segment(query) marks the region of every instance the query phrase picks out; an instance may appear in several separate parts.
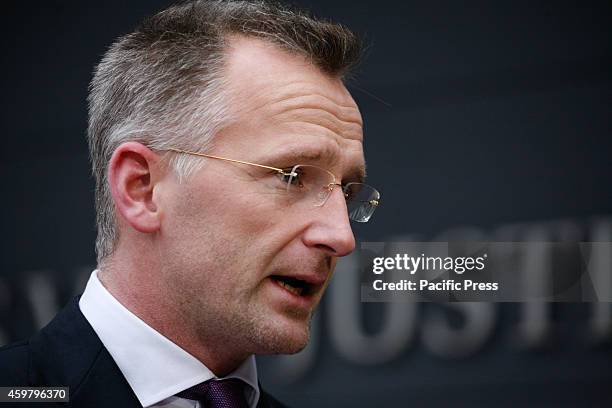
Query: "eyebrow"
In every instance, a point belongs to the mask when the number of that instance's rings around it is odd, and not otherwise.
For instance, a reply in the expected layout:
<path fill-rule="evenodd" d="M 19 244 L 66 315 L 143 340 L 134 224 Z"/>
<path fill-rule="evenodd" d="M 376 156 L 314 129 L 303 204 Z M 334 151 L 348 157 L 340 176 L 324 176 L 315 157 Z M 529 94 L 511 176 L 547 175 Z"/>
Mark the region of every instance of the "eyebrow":
<path fill-rule="evenodd" d="M 288 164 L 294 165 L 299 164 L 322 163 L 331 165 L 337 162 L 338 154 L 337 149 L 329 148 L 319 149 L 321 148 L 309 148 L 292 146 L 294 147 L 289 147 L 285 150 L 282 149 L 271 154 L 261 158 L 261 162 L 273 166 L 279 165 L 278 161 L 282 160 Z M 364 183 L 366 176 L 366 167 L 364 162 L 363 164 L 353 165 L 351 167 L 343 178 L 350 181 Z"/>
<path fill-rule="evenodd" d="M 367 176 L 366 167 L 366 165 L 364 161 L 363 165 L 352 167 L 348 174 L 348 179 L 350 180 L 354 180 L 355 182 L 364 183 Z"/>

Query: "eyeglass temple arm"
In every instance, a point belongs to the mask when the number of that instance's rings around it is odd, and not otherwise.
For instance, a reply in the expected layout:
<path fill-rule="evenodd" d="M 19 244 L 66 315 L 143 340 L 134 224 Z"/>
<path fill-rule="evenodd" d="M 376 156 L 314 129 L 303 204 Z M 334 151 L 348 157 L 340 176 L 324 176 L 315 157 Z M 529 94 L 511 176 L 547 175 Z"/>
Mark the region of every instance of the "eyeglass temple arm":
<path fill-rule="evenodd" d="M 186 154 L 215 159 L 254 166 L 268 169 L 273 170 L 277 172 L 282 175 L 289 176 L 295 176 L 296 174 L 292 172 L 287 172 L 282 169 L 264 165 L 238 160 L 200 153 L 182 150 L 181 149 L 169 148 L 168 151 L 173 151 L 173 152 Z M 333 186 L 338 186 L 343 187 L 341 183 L 337 183 L 334 181 L 333 183 L 329 183 L 328 188 L 333 189 Z M 367 202 L 373 206 L 378 206 L 379 200 L 371 200 Z"/>
<path fill-rule="evenodd" d="M 291 172 L 287 172 L 282 169 L 264 165 L 249 162 L 221 157 L 217 156 L 183 150 L 172 148 L 167 149 L 174 152 L 192 155 L 209 158 L 217 159 L 237 163 L 255 166 L 268 169 L 273 170 L 283 175 L 288 176 L 294 176 L 295 174 Z"/>

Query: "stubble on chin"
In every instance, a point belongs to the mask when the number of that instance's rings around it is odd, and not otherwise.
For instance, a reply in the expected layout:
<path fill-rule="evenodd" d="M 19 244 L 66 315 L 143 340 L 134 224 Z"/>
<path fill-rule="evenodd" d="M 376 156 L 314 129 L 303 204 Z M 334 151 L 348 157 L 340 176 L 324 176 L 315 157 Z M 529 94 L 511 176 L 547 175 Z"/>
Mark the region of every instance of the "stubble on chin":
<path fill-rule="evenodd" d="M 308 344 L 313 311 L 285 309 L 281 314 L 277 311 L 273 312 L 265 307 L 252 305 L 242 308 L 230 302 L 224 302 L 214 305 L 208 302 L 203 311 L 199 302 L 189 302 L 185 305 L 189 309 L 187 313 L 196 327 L 197 336 L 203 345 L 212 344 L 222 347 L 225 351 L 233 350 L 235 355 L 246 355 L 293 354 L 299 352 Z"/>
<path fill-rule="evenodd" d="M 310 338 L 310 329 L 312 321 L 312 312 L 305 317 L 301 312 L 297 318 L 286 316 L 280 319 L 272 317 L 264 323 L 260 321 L 251 323 L 250 341 L 253 345 L 253 354 L 294 354 L 299 352 L 305 348 Z M 287 325 L 283 320 L 288 318 L 291 322 Z"/>

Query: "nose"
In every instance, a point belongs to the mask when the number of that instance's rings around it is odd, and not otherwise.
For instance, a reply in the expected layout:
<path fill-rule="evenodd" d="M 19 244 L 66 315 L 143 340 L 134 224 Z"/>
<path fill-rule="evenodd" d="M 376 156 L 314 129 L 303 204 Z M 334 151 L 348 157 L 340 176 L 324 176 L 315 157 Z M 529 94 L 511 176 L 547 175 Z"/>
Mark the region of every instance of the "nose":
<path fill-rule="evenodd" d="M 313 208 L 312 222 L 304 233 L 303 238 L 304 244 L 310 247 L 315 247 L 324 251 L 330 256 L 341 257 L 350 254 L 355 248 L 355 240 L 348 216 L 348 212 L 345 198 L 341 188 L 334 188 L 324 205 L 320 207 Z"/>

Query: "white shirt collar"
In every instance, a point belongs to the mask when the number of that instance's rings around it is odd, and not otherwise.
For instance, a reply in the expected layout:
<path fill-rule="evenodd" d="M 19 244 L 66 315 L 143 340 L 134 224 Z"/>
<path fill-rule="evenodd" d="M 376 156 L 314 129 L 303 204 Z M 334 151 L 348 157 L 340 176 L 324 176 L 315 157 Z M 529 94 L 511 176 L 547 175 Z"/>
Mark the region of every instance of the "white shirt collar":
<path fill-rule="evenodd" d="M 216 377 L 203 363 L 155 330 L 121 304 L 101 283 L 97 276 L 97 271 L 93 271 L 79 303 L 80 309 L 116 363 L 139 400 L 143 407 L 148 407 L 202 382 Z M 255 358 L 251 355 L 236 370 L 223 378 L 239 378 L 251 386 L 245 387 L 247 400 L 250 407 L 255 407 L 259 399 L 259 391 Z"/>

